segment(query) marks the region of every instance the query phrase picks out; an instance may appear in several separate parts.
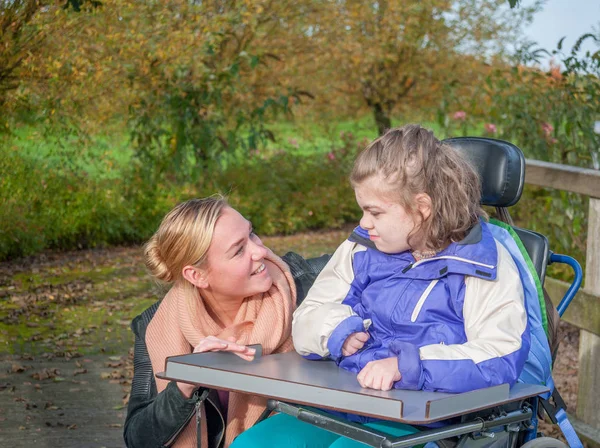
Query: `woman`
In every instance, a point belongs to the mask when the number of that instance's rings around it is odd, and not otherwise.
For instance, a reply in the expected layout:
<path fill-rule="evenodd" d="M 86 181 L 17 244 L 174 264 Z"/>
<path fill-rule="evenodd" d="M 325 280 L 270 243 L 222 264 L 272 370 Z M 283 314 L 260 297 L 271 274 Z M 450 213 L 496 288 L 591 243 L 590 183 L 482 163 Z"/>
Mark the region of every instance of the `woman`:
<path fill-rule="evenodd" d="M 282 260 L 265 247 L 253 231 L 250 223 L 220 197 L 184 201 L 167 214 L 157 231 L 145 246 L 146 265 L 157 280 L 173 284 L 164 298 L 133 320 L 132 328 L 135 335 L 134 374 L 124 432 L 126 446 L 133 447 L 171 446 L 190 447 L 194 446 L 211 447 L 229 446 L 235 437 L 254 423 L 266 407 L 266 399 L 238 393 L 229 393 L 155 378 L 155 373 L 164 370 L 166 356 L 213 351 L 229 351 L 247 360 L 253 359 L 254 351 L 247 345 L 262 344 L 264 354 L 287 352 L 293 349 L 291 338 L 291 317 L 295 307 L 297 291 L 303 295 L 309 287 L 326 260 L 318 258 L 309 263 L 291 252 Z"/>

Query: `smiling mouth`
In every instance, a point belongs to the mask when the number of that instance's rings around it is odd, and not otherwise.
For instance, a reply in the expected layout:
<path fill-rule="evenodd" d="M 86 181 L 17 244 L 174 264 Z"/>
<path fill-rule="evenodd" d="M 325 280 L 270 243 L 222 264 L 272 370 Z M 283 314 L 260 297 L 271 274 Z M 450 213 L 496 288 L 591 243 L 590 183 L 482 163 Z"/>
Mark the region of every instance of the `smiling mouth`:
<path fill-rule="evenodd" d="M 256 275 L 262 273 L 265 269 L 266 267 L 264 263 L 262 263 L 257 270 L 253 271 L 251 275 Z"/>

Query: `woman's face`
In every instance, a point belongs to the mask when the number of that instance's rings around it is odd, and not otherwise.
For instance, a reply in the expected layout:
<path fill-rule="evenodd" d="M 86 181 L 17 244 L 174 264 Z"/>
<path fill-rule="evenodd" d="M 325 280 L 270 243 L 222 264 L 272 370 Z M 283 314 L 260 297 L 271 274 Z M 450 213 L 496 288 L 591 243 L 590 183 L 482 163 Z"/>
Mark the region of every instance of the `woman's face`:
<path fill-rule="evenodd" d="M 265 292 L 272 286 L 272 279 L 264 263 L 264 259 L 268 250 L 262 243 L 259 237 L 253 233 L 251 223 L 238 212 L 230 207 L 226 207 L 216 223 L 212 240 L 207 255 L 206 281 L 208 285 L 207 292 L 211 292 L 215 298 L 224 299 L 238 299 Z"/>

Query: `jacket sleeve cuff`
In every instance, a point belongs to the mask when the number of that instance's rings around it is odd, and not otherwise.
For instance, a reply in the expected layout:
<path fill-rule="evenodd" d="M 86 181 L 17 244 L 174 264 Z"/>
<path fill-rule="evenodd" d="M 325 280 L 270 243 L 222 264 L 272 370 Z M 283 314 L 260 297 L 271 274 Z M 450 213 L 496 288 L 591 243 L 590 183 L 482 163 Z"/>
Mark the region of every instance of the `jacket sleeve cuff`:
<path fill-rule="evenodd" d="M 332 358 L 335 359 L 342 357 L 342 347 L 347 337 L 353 333 L 365 331 L 363 320 L 360 316 L 353 315 L 343 320 L 333 331 L 328 339 L 327 346 Z"/>
<path fill-rule="evenodd" d="M 401 379 L 394 384 L 394 388 L 410 390 L 421 390 L 424 382 L 423 367 L 421 362 L 419 349 L 413 344 L 405 342 L 395 341 L 390 344 L 390 352 L 398 357 L 398 368 L 401 374 Z"/>
<path fill-rule="evenodd" d="M 165 396 L 169 396 L 170 402 L 177 408 L 189 409 L 191 405 L 192 409 L 193 408 L 197 399 L 194 392 L 190 398 L 185 397 L 181 391 L 177 386 L 177 383 L 174 381 L 170 381 L 165 389 Z M 196 390 L 205 389 L 199 386 Z"/>

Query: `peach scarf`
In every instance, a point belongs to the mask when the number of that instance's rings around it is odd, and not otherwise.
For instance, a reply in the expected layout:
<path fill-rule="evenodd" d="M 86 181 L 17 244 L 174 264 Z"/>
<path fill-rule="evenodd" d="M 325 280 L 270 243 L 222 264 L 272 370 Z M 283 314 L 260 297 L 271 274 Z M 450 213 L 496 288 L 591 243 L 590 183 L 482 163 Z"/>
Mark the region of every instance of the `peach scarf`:
<path fill-rule="evenodd" d="M 190 305 L 190 301 L 181 285 L 176 284 L 168 291 L 147 328 L 146 341 L 154 373 L 164 370 L 166 357 L 170 356 L 191 353 L 201 339 L 212 335 L 221 338 L 235 336 L 240 344 L 247 345 L 261 343 L 264 355 L 291 351 L 293 348 L 291 336 L 291 322 L 296 300 L 296 291 L 293 279 L 288 267 L 281 259 L 270 251 L 264 262 L 273 280 L 273 285 L 267 292 L 244 299 L 232 326 L 223 328 L 210 317 L 201 298 Z M 266 406 L 266 398 L 231 392 L 229 396 L 225 440 L 225 446 L 228 447 L 236 436 L 254 424 Z M 196 447 L 196 433 L 195 420 L 193 418 L 176 440 L 174 447 Z M 202 420 L 201 424 L 202 446 L 207 448 L 206 414 L 202 408 Z M 157 379 L 156 384 L 159 393 L 167 387 L 169 381 Z"/>

